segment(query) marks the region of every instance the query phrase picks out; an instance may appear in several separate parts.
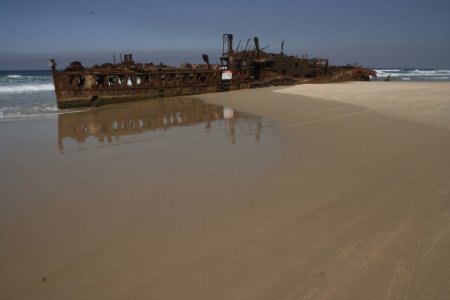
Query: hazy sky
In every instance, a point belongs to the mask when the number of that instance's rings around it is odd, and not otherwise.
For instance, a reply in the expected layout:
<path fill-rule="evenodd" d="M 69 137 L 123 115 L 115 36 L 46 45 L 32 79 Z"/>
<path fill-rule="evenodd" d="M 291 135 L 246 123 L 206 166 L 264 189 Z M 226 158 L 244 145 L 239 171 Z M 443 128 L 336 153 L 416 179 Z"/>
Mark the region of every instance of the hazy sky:
<path fill-rule="evenodd" d="M 36 1 L 0 0 L 0 69 L 46 69 L 48 58 L 55 57 L 62 69 L 72 60 L 79 60 L 87 65 L 112 61 L 112 54 L 134 53 L 135 61 L 176 64 L 184 61 L 201 62 L 201 53 L 208 53 L 214 62 L 222 50 L 222 33 L 234 33 L 236 44 L 258 35 L 262 47 L 270 44 L 268 52 L 279 52 L 281 41 L 285 39 L 285 53 L 295 55 L 307 54 L 311 57 L 328 57 L 332 64 L 344 64 L 357 62 L 363 66 L 382 67 L 417 67 L 450 68 L 450 0 L 379 0 L 375 1 L 357 0 L 243 0 L 239 1 L 191 0 L 162 0 L 158 1 L 142 0 L 107 1 L 83 0 L 42 0 Z"/>

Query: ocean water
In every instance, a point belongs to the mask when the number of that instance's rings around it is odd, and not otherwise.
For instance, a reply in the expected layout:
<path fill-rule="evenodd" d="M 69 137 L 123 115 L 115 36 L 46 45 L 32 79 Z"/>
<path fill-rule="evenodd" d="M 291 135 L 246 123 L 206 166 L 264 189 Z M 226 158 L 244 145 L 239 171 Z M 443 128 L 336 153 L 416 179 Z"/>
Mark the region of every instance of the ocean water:
<path fill-rule="evenodd" d="M 29 71 L 0 71 L 0 121 L 4 120 L 19 119 L 26 119 L 36 117 L 43 117 L 56 116 L 58 110 L 56 104 L 53 82 L 50 70 L 31 70 Z"/>
<path fill-rule="evenodd" d="M 14 120 L 34 118 L 55 117 L 61 112 L 57 109 L 52 78 L 50 70 L 31 70 L 29 71 L 0 71 L 0 121 Z M 450 69 L 419 69 L 383 68 L 375 69 L 378 76 L 370 79 L 376 81 L 384 80 L 389 76 L 392 81 L 450 81 Z"/>
<path fill-rule="evenodd" d="M 380 68 L 375 70 L 377 74 L 377 77 L 372 77 L 371 80 L 385 80 L 389 75 L 391 81 L 423 81 L 427 82 L 432 81 L 450 81 L 450 69 L 418 69 L 410 68 L 412 69 L 402 68 Z"/>

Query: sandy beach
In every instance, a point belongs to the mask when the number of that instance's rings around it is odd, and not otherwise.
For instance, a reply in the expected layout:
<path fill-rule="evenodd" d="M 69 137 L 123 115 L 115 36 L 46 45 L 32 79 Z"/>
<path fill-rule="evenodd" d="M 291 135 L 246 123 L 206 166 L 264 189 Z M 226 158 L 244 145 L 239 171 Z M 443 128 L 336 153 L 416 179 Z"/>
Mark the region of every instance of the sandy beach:
<path fill-rule="evenodd" d="M 369 82 L 268 88 L 193 96 L 173 103 L 174 109 L 188 107 L 186 114 L 173 113 L 166 104 L 131 103 L 101 107 L 48 119 L 0 122 L 0 299 L 399 299 L 447 299 L 450 294 L 450 83 L 423 83 Z M 147 118 L 156 111 L 166 111 L 163 117 Z"/>
<path fill-rule="evenodd" d="M 344 103 L 355 104 L 386 115 L 394 117 L 450 130 L 450 87 L 449 83 L 435 82 L 353 82 L 348 82 L 337 85 L 300 85 L 283 89 L 277 89 L 275 92 L 302 95 L 314 98 L 331 100 Z"/>

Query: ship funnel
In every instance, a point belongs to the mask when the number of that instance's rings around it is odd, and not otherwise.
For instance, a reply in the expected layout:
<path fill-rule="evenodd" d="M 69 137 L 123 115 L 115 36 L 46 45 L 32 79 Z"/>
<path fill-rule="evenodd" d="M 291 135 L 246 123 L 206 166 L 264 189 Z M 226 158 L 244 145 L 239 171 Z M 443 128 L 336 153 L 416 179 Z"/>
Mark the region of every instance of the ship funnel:
<path fill-rule="evenodd" d="M 259 56 L 260 52 L 259 40 L 257 36 L 256 38 L 255 36 L 254 41 L 257 53 L 257 56 Z"/>
<path fill-rule="evenodd" d="M 231 34 L 223 34 L 223 55 L 228 54 L 233 52 L 233 35 Z M 225 50 L 226 47 L 226 52 Z"/>

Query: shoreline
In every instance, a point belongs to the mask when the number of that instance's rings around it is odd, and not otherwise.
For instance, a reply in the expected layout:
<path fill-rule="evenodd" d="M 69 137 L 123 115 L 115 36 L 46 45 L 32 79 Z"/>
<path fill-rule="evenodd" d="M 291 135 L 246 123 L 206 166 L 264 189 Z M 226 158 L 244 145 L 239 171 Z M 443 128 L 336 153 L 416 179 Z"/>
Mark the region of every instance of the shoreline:
<path fill-rule="evenodd" d="M 204 101 L 261 117 L 257 122 L 243 123 L 220 120 L 211 127 L 202 123 L 186 128 L 159 130 L 114 138 L 112 143 L 97 141 L 96 135 L 81 139 L 75 135 L 79 123 L 65 119 L 65 153 L 58 152 L 57 125 L 55 121 L 6 124 L 9 133 L 0 142 L 8 151 L 1 154 L 0 249 L 0 298 L 93 299 L 117 297 L 133 299 L 296 299 L 301 298 L 324 299 L 444 299 L 450 290 L 450 269 L 443 267 L 450 258 L 448 247 L 450 240 L 450 174 L 450 138 L 448 131 L 386 116 L 361 106 L 276 92 L 277 87 L 193 96 Z M 85 113 L 69 116 L 96 125 L 99 119 L 118 119 L 109 115 L 113 107 L 95 109 L 95 114 Z M 118 105 L 119 112 L 139 104 Z M 236 136 L 234 143 L 227 143 L 230 132 Z"/>

